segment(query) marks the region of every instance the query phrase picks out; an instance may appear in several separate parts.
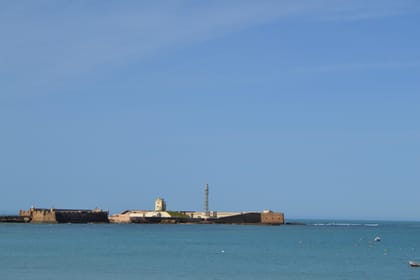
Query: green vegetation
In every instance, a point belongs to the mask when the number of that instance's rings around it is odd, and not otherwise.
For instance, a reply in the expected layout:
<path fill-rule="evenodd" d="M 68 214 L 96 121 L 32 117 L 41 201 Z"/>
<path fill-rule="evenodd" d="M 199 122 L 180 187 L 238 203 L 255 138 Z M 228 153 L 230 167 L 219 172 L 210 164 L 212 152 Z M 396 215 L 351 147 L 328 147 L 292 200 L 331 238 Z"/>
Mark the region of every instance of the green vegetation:
<path fill-rule="evenodd" d="M 171 217 L 178 218 L 188 218 L 188 216 L 181 212 L 175 211 L 167 211 L 167 212 Z"/>

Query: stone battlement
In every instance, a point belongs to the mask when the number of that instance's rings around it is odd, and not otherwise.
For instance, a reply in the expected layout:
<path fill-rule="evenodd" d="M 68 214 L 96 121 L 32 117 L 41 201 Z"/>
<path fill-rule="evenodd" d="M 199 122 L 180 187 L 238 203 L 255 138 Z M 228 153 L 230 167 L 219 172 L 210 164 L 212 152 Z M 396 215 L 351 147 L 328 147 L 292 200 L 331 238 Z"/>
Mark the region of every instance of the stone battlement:
<path fill-rule="evenodd" d="M 33 208 L 33 207 L 28 210 L 19 210 L 19 216 L 28 218 L 32 223 L 109 223 L 108 216 L 108 211 L 103 211 L 97 208 L 93 210 L 77 209 L 58 209 L 50 208 L 52 209 L 42 208 Z"/>

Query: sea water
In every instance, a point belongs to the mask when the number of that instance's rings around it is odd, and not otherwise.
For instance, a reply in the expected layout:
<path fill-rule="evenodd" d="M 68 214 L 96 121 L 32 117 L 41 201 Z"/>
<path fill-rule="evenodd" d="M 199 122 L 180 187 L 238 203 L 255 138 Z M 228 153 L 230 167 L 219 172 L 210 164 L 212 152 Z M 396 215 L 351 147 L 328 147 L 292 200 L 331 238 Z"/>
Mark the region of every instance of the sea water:
<path fill-rule="evenodd" d="M 408 260 L 420 260 L 420 223 L 396 222 L 335 222 L 311 221 L 303 226 L 194 225 L 126 224 L 80 224 L 0 224 L 0 279 L 43 279 L 87 279 L 91 280 L 120 279 L 287 279 L 420 279 L 420 268 L 409 268 Z M 376 236 L 382 237 L 380 242 L 374 242 Z"/>

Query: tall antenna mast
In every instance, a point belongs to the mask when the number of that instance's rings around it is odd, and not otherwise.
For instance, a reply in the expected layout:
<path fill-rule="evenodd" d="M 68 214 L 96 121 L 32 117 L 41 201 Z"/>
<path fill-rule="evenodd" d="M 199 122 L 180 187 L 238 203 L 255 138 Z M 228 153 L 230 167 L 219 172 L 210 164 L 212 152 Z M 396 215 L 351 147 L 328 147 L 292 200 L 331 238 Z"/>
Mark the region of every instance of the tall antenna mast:
<path fill-rule="evenodd" d="M 208 198 L 209 196 L 209 189 L 208 184 L 206 184 L 205 191 L 205 196 L 204 207 L 205 215 L 208 216 L 209 216 Z"/>

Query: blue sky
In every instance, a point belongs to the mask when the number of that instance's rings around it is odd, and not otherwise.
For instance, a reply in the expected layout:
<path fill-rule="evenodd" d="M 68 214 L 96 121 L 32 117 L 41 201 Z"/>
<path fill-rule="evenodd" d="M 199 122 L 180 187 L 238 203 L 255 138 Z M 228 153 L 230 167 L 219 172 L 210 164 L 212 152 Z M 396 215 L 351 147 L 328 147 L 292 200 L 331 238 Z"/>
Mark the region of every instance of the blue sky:
<path fill-rule="evenodd" d="M 260 210 L 269 209 L 285 212 L 287 218 L 332 218 L 420 220 L 420 125 L 420 1 L 359 1 L 32 1 L 0 1 L 0 211 L 4 213 L 30 207 L 85 208 L 103 207 L 113 213 L 128 209 L 151 209 L 156 196 L 164 197 L 170 210 L 199 210 L 203 208 L 204 184 L 210 184 L 210 209 L 222 211 Z"/>

